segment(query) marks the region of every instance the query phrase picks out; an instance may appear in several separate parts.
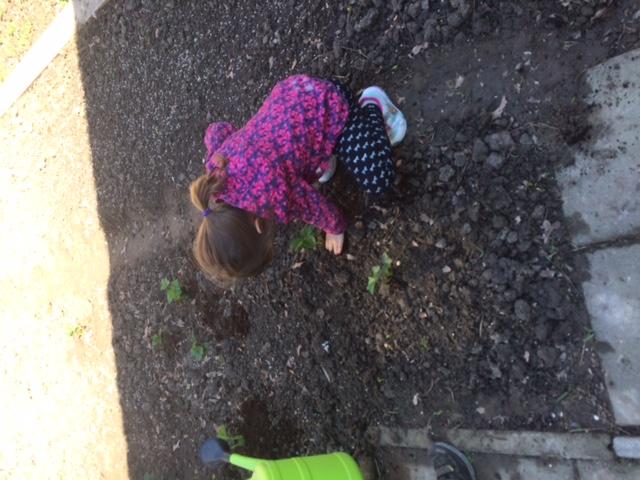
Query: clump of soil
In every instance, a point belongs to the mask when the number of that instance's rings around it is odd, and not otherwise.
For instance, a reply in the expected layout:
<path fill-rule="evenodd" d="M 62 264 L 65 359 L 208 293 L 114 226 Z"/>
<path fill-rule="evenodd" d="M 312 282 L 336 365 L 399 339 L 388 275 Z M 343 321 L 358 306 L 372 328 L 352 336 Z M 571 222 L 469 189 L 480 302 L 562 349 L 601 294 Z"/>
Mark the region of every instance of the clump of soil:
<path fill-rule="evenodd" d="M 113 262 L 109 294 L 132 476 L 153 472 L 161 477 L 208 478 L 195 457 L 199 444 L 221 424 L 246 437 L 248 453 L 269 456 L 366 448 L 365 429 L 375 423 L 429 427 L 434 431 L 455 427 L 541 430 L 612 429 L 612 419 L 579 285 L 579 258 L 572 250 L 553 173 L 571 158 L 567 141 L 585 128 L 579 76 L 586 68 L 638 43 L 638 34 L 621 23 L 632 16 L 633 2 L 587 2 L 578 11 L 576 2 L 364 1 L 277 0 L 268 4 L 209 2 L 111 2 L 79 36 L 99 204 Z M 208 283 L 195 269 L 188 249 L 194 230 L 185 196 L 189 180 L 202 172 L 202 133 L 208 122 L 224 118 L 242 126 L 278 79 L 299 72 L 338 76 L 358 88 L 374 83 L 387 87 L 409 118 L 409 136 L 394 153 L 400 180 L 387 198 L 366 198 L 343 173 L 324 188 L 351 218 L 346 253 L 337 258 L 322 250 L 298 255 L 288 247 L 299 226 L 284 227 L 277 239 L 277 259 L 265 274 L 224 291 Z M 367 278 L 385 252 L 393 261 L 393 276 L 378 295 L 367 293 Z M 180 279 L 189 298 L 168 306 L 159 289 L 160 279 L 170 276 Z M 206 348 L 202 359 L 192 353 L 193 344 Z M 153 346 L 153 334 L 163 338 Z"/>

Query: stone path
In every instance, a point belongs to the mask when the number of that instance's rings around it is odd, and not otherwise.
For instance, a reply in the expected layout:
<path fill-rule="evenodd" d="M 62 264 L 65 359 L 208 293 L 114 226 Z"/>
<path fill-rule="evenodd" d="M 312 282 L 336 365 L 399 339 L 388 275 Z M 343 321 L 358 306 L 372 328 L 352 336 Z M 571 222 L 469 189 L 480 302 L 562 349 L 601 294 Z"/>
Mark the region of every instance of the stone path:
<path fill-rule="evenodd" d="M 619 426 L 640 426 L 640 287 L 640 173 L 640 50 L 635 50 L 614 58 L 591 69 L 586 75 L 591 91 L 586 100 L 594 106 L 590 119 L 592 138 L 578 146 L 575 155 L 575 164 L 561 172 L 558 177 L 562 188 L 565 214 L 571 219 L 574 227 L 573 238 L 576 246 L 588 248 L 589 271 L 591 278 L 582 284 L 606 378 L 616 422 Z M 625 247 L 608 246 L 613 242 L 624 240 Z"/>

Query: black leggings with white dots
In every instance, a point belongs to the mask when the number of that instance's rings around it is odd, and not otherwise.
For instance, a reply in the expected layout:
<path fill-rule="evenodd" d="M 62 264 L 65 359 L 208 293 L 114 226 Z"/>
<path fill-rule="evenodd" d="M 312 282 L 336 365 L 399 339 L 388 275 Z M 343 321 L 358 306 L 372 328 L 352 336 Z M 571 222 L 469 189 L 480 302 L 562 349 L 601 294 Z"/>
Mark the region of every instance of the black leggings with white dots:
<path fill-rule="evenodd" d="M 380 108 L 374 104 L 368 104 L 362 107 L 358 105 L 350 91 L 340 83 L 336 82 L 340 90 L 350 103 L 350 112 L 348 121 L 337 143 L 334 153 L 361 187 L 370 194 L 381 194 L 388 190 L 393 183 L 395 176 L 395 170 L 391 155 L 391 145 L 386 131 L 385 122 Z"/>

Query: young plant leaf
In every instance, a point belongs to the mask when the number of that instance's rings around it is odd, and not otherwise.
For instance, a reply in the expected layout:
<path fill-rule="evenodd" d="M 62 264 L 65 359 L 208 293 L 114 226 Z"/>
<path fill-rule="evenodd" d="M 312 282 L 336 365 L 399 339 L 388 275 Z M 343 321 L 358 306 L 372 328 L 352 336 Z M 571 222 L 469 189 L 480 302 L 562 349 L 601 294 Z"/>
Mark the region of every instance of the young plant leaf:
<path fill-rule="evenodd" d="M 203 345 L 199 344 L 195 341 L 193 343 L 190 351 L 193 358 L 197 361 L 201 361 L 204 359 L 205 353 L 205 348 Z"/>
<path fill-rule="evenodd" d="M 306 225 L 299 231 L 293 239 L 291 245 L 291 249 L 295 252 L 307 251 L 311 251 L 316 249 L 319 243 L 318 235 L 316 230 L 313 227 Z"/>
<path fill-rule="evenodd" d="M 160 334 L 154 334 L 152 337 L 152 347 L 155 348 L 159 347 L 162 343 L 162 335 Z"/>
<path fill-rule="evenodd" d="M 237 448 L 245 446 L 245 438 L 241 435 L 232 435 L 227 429 L 226 425 L 222 425 L 218 427 L 216 436 L 227 443 L 232 451 Z"/>
<path fill-rule="evenodd" d="M 169 303 L 176 302 L 182 300 L 184 296 L 182 289 L 180 285 L 179 280 L 175 279 L 170 281 L 164 277 L 161 281 L 161 290 L 165 291 L 168 304 Z"/>
<path fill-rule="evenodd" d="M 386 284 L 391 278 L 393 273 L 392 268 L 393 262 L 386 252 L 381 256 L 381 264 L 372 267 L 372 274 L 368 277 L 367 290 L 369 293 L 374 294 L 377 288 L 379 290 L 380 284 Z"/>

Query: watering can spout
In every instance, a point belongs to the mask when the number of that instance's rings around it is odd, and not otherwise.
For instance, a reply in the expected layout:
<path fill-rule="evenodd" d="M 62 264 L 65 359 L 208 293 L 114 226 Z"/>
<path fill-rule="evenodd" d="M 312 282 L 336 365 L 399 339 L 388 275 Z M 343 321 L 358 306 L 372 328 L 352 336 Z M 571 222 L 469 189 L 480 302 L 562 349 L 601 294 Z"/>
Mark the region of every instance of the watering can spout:
<path fill-rule="evenodd" d="M 207 440 L 202 446 L 200 450 L 200 457 L 204 464 L 210 467 L 214 467 L 222 463 L 229 463 L 247 470 L 254 471 L 257 465 L 264 460 L 228 452 L 217 438 L 213 437 Z"/>
<path fill-rule="evenodd" d="M 259 463 L 264 461 L 264 460 L 246 456 L 237 454 L 231 454 L 229 458 L 229 463 L 239 467 L 253 472 L 256 468 Z"/>

